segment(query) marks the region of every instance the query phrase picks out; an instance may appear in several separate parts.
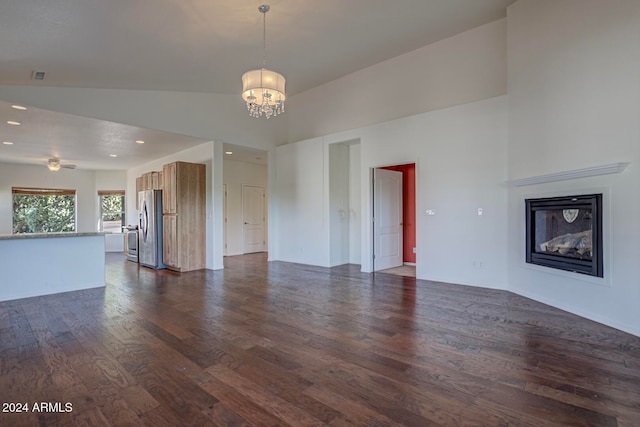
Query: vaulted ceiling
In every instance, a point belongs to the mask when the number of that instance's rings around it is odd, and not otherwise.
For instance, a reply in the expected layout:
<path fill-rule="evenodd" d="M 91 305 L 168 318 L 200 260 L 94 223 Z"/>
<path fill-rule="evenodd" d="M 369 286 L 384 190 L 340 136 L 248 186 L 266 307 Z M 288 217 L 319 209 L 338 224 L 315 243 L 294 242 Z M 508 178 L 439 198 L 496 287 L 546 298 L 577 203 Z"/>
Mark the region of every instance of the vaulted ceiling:
<path fill-rule="evenodd" d="M 260 66 L 262 59 L 262 16 L 257 9 L 262 2 L 253 0 L 112 0 L 66 0 L 44 1 L 4 0 L 0 9 L 0 85 L 33 85 L 199 92 L 222 94 L 241 94 L 241 73 Z M 326 0 L 315 2 L 304 0 L 266 0 L 272 8 L 266 16 L 268 66 L 286 76 L 288 96 L 293 95 L 382 61 L 505 16 L 507 6 L 516 0 Z M 69 133 L 68 144 L 78 144 L 77 149 L 92 136 L 108 127 L 113 134 L 144 138 L 145 130 L 101 124 L 97 120 L 79 127 L 76 134 Z M 0 145 L 0 161 L 21 161 L 36 156 L 35 151 L 14 155 L 22 149 L 14 143 L 13 152 Z M 46 111 L 39 120 L 36 109 L 31 112 L 33 120 L 44 124 L 72 127 L 75 118 L 54 118 Z M 53 156 L 55 148 L 35 135 L 30 142 L 43 144 L 38 151 L 40 157 Z M 3 104 L 0 139 L 7 140 L 11 135 L 6 125 L 5 112 L 14 113 Z M 105 158 L 96 163 L 78 164 L 82 167 L 111 168 Z M 33 71 L 45 71 L 44 81 L 33 80 Z M 184 138 L 185 143 L 200 143 L 198 139 Z M 105 153 L 88 153 L 88 157 Z"/>

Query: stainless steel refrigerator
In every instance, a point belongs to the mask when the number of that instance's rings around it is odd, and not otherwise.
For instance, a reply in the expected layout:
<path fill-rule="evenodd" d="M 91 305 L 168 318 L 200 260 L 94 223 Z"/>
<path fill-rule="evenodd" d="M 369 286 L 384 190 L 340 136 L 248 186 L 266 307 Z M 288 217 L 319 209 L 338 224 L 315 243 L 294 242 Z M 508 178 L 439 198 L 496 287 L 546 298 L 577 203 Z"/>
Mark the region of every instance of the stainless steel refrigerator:
<path fill-rule="evenodd" d="M 166 268 L 163 262 L 163 243 L 162 194 L 162 190 L 146 190 L 139 192 L 140 208 L 139 214 L 140 218 L 139 223 L 139 235 L 138 255 L 139 263 L 144 266 L 156 269 L 161 269 Z"/>

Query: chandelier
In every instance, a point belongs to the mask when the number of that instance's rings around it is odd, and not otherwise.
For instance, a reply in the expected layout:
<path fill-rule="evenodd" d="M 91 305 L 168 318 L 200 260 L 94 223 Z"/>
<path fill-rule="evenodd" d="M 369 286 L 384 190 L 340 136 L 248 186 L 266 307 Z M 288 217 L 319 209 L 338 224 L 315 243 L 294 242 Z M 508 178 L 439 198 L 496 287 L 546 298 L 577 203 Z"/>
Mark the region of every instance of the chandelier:
<path fill-rule="evenodd" d="M 284 112 L 284 103 L 286 98 L 285 91 L 285 78 L 281 74 L 266 68 L 266 13 L 270 10 L 270 5 L 261 5 L 258 9 L 263 15 L 263 59 L 261 68 L 251 70 L 243 74 L 242 78 L 243 88 L 242 96 L 246 103 L 250 116 L 258 118 L 264 116 L 268 119 L 272 116 L 276 116 Z"/>

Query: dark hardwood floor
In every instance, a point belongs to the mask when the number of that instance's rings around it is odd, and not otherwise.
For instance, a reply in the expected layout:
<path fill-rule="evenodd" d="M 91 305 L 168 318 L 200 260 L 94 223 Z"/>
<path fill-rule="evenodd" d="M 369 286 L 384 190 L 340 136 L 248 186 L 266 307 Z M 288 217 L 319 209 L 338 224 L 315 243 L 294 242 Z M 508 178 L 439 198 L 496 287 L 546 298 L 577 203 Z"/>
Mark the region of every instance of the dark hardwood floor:
<path fill-rule="evenodd" d="M 474 426 L 640 426 L 640 339 L 508 292 L 430 282 L 383 274 L 361 274 L 354 265 L 330 269 L 277 262 L 267 263 L 264 254 L 227 258 L 225 271 L 178 273 L 141 268 L 118 255 L 108 255 L 106 289 L 96 289 L 0 303 L 0 400 L 5 411 L 17 409 L 8 403 L 28 404 L 28 413 L 0 413 L 0 426 L 69 425 L 98 426 L 204 426 L 285 425 L 378 426 Z"/>

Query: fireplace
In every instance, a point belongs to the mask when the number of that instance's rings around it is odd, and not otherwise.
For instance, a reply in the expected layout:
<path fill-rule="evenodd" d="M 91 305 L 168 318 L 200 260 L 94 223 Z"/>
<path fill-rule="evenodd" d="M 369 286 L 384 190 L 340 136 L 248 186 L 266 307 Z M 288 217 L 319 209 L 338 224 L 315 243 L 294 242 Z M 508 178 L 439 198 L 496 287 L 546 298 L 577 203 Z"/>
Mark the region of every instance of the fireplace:
<path fill-rule="evenodd" d="M 533 199 L 526 199 L 526 262 L 552 268 L 570 271 L 599 277 L 603 277 L 602 213 L 602 194 L 597 194 Z"/>

